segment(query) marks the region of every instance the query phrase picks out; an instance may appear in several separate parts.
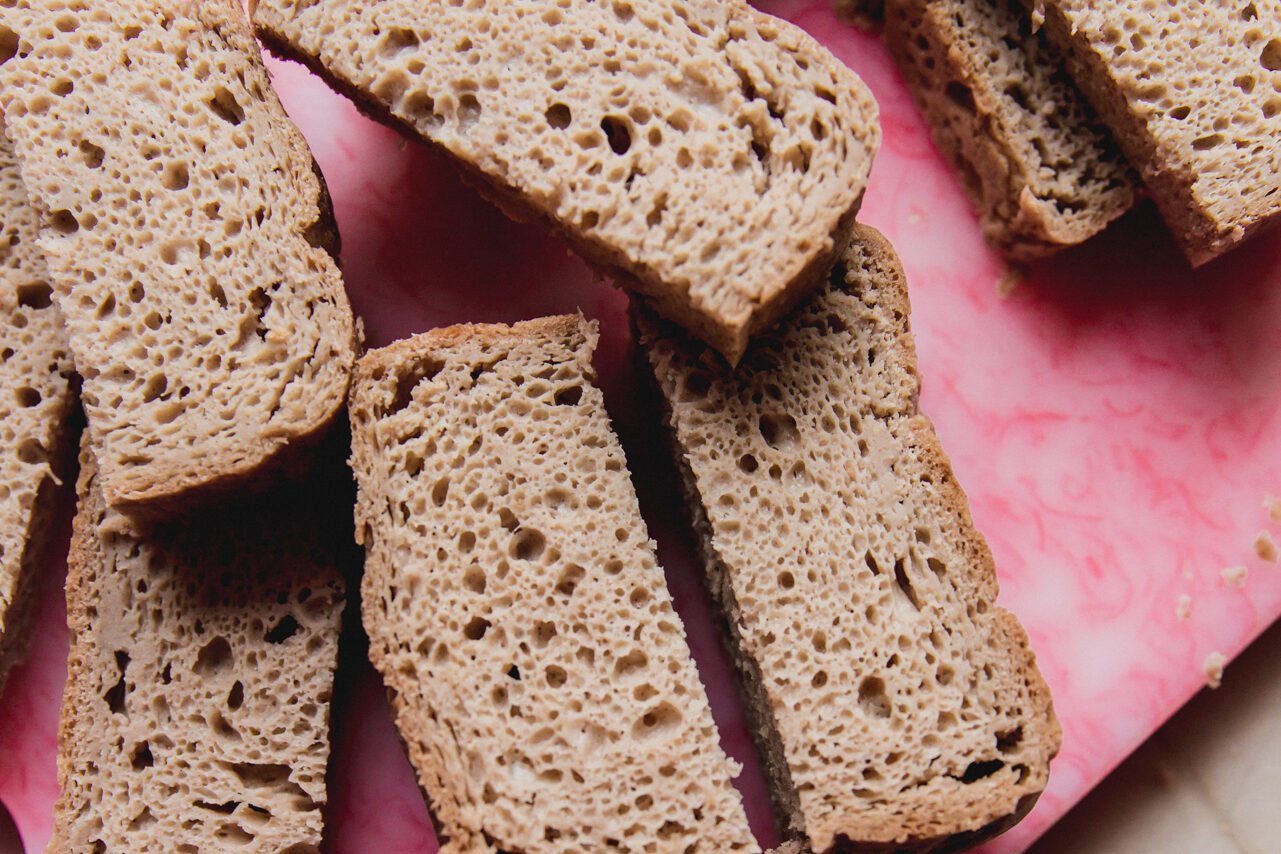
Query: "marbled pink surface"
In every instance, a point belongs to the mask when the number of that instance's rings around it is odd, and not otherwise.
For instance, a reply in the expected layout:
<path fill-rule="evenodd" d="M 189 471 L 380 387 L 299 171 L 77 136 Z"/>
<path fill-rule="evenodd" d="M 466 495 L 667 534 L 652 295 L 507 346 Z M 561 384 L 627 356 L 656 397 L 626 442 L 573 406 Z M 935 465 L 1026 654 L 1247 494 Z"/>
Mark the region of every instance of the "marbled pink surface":
<path fill-rule="evenodd" d="M 997 295 L 1004 265 L 984 244 L 960 186 L 938 155 L 879 41 L 836 22 L 826 1 L 761 3 L 806 28 L 864 76 L 881 103 L 885 140 L 860 218 L 884 231 L 900 250 L 911 283 L 925 410 L 932 416 L 998 561 L 1004 603 L 1029 629 L 1065 729 L 1048 792 L 1022 824 L 984 850 L 1020 852 L 1203 684 L 1201 663 L 1212 650 L 1233 656 L 1281 612 L 1281 570 L 1254 558 L 1250 543 L 1270 523 L 1261 504 L 1281 490 L 1281 232 L 1262 237 L 1199 273 L 1191 273 L 1150 209 L 1131 215 L 1102 238 L 1032 269 L 1007 299 Z M 627 448 L 647 516 L 709 691 L 727 750 L 747 764 L 740 782 L 762 843 L 774 840 L 763 786 L 711 620 L 654 422 L 627 355 L 624 299 L 537 228 L 508 222 L 415 145 L 370 122 L 295 65 L 272 63 L 283 99 L 315 150 L 335 198 L 348 288 L 375 344 L 455 321 L 506 321 L 581 308 L 605 327 L 598 363 L 610 410 Z M 428 815 L 393 732 L 376 678 L 356 648 L 344 661 L 336 712 L 327 847 L 334 852 L 434 852 Z M 62 554 L 50 562 L 31 654 L 0 700 L 0 797 L 15 817 L 29 852 L 41 849 L 50 836 L 57 708 L 65 672 L 66 634 L 58 592 Z M 1239 563 L 1251 571 L 1243 590 L 1225 586 L 1218 570 Z M 1191 620 L 1175 619 L 1181 594 L 1193 597 Z"/>

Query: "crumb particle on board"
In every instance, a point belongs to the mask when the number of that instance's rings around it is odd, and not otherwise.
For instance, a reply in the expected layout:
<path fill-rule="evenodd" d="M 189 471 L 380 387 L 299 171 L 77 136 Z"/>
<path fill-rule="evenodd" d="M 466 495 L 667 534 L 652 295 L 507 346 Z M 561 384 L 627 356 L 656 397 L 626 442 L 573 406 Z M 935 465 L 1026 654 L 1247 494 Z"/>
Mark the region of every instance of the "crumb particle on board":
<path fill-rule="evenodd" d="M 1281 498 L 1271 495 L 1266 495 L 1263 504 L 1273 522 L 1281 522 Z"/>
<path fill-rule="evenodd" d="M 1186 594 L 1181 594 L 1178 599 L 1175 612 L 1178 620 L 1182 622 L 1190 619 L 1192 611 L 1192 599 L 1190 595 Z"/>
<path fill-rule="evenodd" d="M 1278 546 L 1270 534 L 1266 531 L 1261 531 L 1256 538 L 1254 542 L 1254 550 L 1256 555 L 1262 560 L 1273 563 L 1277 563 L 1281 554 L 1278 550 Z"/>
<path fill-rule="evenodd" d="M 1227 658 L 1218 651 L 1209 653 L 1204 660 L 1202 667 L 1207 686 L 1212 689 L 1218 689 L 1221 685 Z"/>
<path fill-rule="evenodd" d="M 996 291 L 998 298 L 1004 299 L 1009 297 L 1023 281 L 1026 272 L 1022 267 L 1012 264 L 1006 264 L 996 284 Z"/>
<path fill-rule="evenodd" d="M 1241 588 L 1245 585 L 1248 574 L 1248 568 L 1242 565 L 1223 568 L 1219 573 L 1227 585 L 1237 588 Z"/>

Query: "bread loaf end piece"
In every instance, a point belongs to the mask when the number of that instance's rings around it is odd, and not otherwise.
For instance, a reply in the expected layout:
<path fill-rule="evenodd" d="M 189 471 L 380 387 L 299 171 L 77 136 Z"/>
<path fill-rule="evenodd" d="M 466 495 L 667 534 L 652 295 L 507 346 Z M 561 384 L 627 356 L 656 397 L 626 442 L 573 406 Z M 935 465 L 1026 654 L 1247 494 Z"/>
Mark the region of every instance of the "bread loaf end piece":
<path fill-rule="evenodd" d="M 70 418 L 74 405 L 73 368 L 61 318 L 53 298 L 44 262 L 36 245 L 40 221 L 29 204 L 12 148 L 0 125 L 0 519 L 5 520 L 0 530 L 0 695 L 8 672 L 25 651 L 26 629 L 40 561 L 48 542 L 49 516 L 57 487 L 74 455 L 74 446 L 69 448 Z"/>
<path fill-rule="evenodd" d="M 1209 262 L 1273 221 L 1281 210 L 1281 4 L 1271 0 L 1252 3 L 1144 4 L 1129 1 L 1103 5 L 1081 0 L 1027 0 L 1043 18 L 1048 37 L 1061 48 L 1076 82 L 1112 131 L 1121 150 L 1139 172 L 1162 215 L 1194 267 Z"/>
<path fill-rule="evenodd" d="M 672 327 L 642 313 L 637 319 L 640 339 L 659 385 L 714 596 L 731 630 L 731 646 L 768 770 L 778 813 L 789 835 L 815 852 L 861 850 L 870 845 L 913 851 L 966 844 L 1001 831 L 1023 816 L 1044 788 L 1061 736 L 1049 694 L 1019 621 L 995 604 L 997 585 L 993 561 L 929 421 L 917 409 L 918 384 L 905 278 L 890 244 L 874 230 L 861 227 L 827 287 L 751 348 L 734 373 Z"/>
<path fill-rule="evenodd" d="M 362 602 L 372 659 L 388 687 L 396 723 L 436 820 L 444 852 L 679 851 L 757 852 L 732 778 L 738 769 L 721 751 L 713 718 L 637 503 L 621 447 L 609 424 L 590 360 L 598 332 L 580 316 L 563 316 L 503 326 L 462 326 L 436 330 L 366 354 L 357 364 L 350 410 L 358 490 L 357 531 L 367 550 Z"/>
<path fill-rule="evenodd" d="M 980 215 L 984 234 L 989 242 L 1016 261 L 1036 260 L 1088 239 L 1131 208 L 1137 200 L 1137 180 L 1106 130 L 1063 68 L 1060 54 L 1033 25 L 1030 15 L 1018 0 L 891 0 L 887 3 L 885 39 L 931 128 L 935 142 L 957 170 Z"/>
<path fill-rule="evenodd" d="M 334 554 L 325 547 L 331 538 L 308 507 L 309 497 L 285 491 L 167 523 L 142 534 L 103 500 L 93 457 L 86 447 L 81 453 L 80 502 L 74 525 L 67 588 L 70 658 L 59 733 L 58 773 L 60 789 L 51 851 L 208 851 L 239 847 L 265 851 L 319 851 L 326 791 L 330 706 L 344 593 Z"/>
<path fill-rule="evenodd" d="M 83 388 L 83 399 L 101 468 L 101 489 L 110 505 L 149 504 L 175 509 L 179 498 L 216 490 L 254 475 L 291 445 L 318 434 L 342 408 L 354 354 L 353 320 L 334 257 L 336 238 L 328 199 L 308 148 L 270 87 L 257 44 L 237 0 L 57 0 L 36 4 L 21 0 L 0 12 L 0 35 L 12 51 L 0 67 L 0 98 L 28 190 L 45 227 L 40 240 Z"/>
<path fill-rule="evenodd" d="M 253 15 L 258 32 L 271 49 L 304 62 L 375 115 L 415 133 L 448 155 L 506 209 L 519 209 L 558 230 L 592 263 L 735 361 L 751 335 L 772 323 L 820 280 L 840 250 L 863 194 L 880 135 L 876 104 L 861 80 L 802 30 L 751 9 L 743 0 L 578 3 L 569 8 L 547 0 L 459 5 L 417 0 L 259 1 Z"/>

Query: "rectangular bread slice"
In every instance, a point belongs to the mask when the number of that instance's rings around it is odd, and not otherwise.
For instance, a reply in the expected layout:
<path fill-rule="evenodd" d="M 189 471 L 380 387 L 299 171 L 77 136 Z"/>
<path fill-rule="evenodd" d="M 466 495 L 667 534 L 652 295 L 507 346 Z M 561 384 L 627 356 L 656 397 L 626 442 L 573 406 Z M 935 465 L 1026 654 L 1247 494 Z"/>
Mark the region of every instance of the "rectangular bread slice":
<path fill-rule="evenodd" d="M 419 135 L 451 158 L 505 208 L 541 220 L 563 234 L 584 256 L 735 361 L 752 333 L 770 324 L 823 277 L 839 249 L 861 199 L 880 135 L 876 104 L 861 80 L 800 29 L 749 8 L 743 0 L 575 3 L 570 7 L 552 0 L 457 4 L 420 0 L 256 0 L 253 18 L 259 34 L 273 51 L 299 59 L 375 115 Z"/>
<path fill-rule="evenodd" d="M 305 498 L 285 490 L 212 510 L 141 533 L 103 501 L 93 454 L 82 448 L 78 512 L 74 524 L 67 585 L 70 655 L 59 734 L 58 776 L 60 786 L 51 851 L 201 852 L 223 850 L 318 852 L 326 793 L 330 706 L 344 593 L 334 554 L 323 545 L 334 541 Z"/>
<path fill-rule="evenodd" d="M 0 676 L 0 695 L 9 669 L 25 649 L 25 622 L 36 582 L 35 576 L 47 538 L 46 523 L 65 458 L 69 461 L 74 449 L 67 447 L 75 395 L 72 386 L 73 368 L 60 315 L 52 297 L 44 262 L 36 245 L 40 221 L 29 204 L 12 149 L 0 123 L 0 520 Z"/>
<path fill-rule="evenodd" d="M 639 509 L 621 447 L 609 423 L 590 363 L 598 331 L 580 316 L 562 316 L 503 326 L 458 326 L 434 331 L 369 353 L 357 363 L 351 400 L 352 464 L 358 482 L 357 535 L 367 549 L 361 600 L 372 660 L 389 689 L 395 721 L 438 825 L 444 852 L 757 851 L 732 779 L 738 768 L 722 752 L 710 709 Z"/>
<path fill-rule="evenodd" d="M 270 88 L 257 44 L 237 0 L 18 0 L 0 13 L 0 98 L 29 193 L 46 226 L 40 242 L 66 322 L 108 504 L 160 502 L 198 489 L 213 490 L 252 474 L 286 447 L 318 432 L 342 407 L 354 355 L 353 320 L 335 261 L 336 239 L 326 191 L 304 141 Z"/>
<path fill-rule="evenodd" d="M 1023 817 L 1043 789 L 1061 737 L 1049 694 L 1019 621 L 995 604 L 998 589 L 991 553 L 970 519 L 968 505 L 929 421 L 917 409 L 918 382 L 905 279 L 893 250 L 880 234 L 861 226 L 826 289 L 752 346 L 735 373 L 670 326 L 639 316 L 639 336 L 659 386 L 713 593 L 731 630 L 731 643 L 785 833 L 813 852 L 958 847 L 999 832 Z"/>
<path fill-rule="evenodd" d="M 887 0 L 884 37 L 931 128 L 933 139 L 959 173 L 979 212 L 984 234 L 990 243 L 1015 260 L 1035 260 L 1088 239 L 1135 205 L 1137 181 L 1111 138 L 1063 68 L 1061 57 L 1040 32 L 1033 31 L 1030 13 L 1016 0 Z"/>
<path fill-rule="evenodd" d="M 1222 254 L 1274 219 L 1281 210 L 1281 4 L 1274 0 L 1240 3 L 1150 3 L 1128 0 L 1102 4 L 1088 0 L 1024 0 L 1043 19 L 1046 33 L 1063 51 L 1076 82 L 1109 127 L 1123 153 L 1138 170 L 1161 213 L 1193 265 L 1201 265 Z"/>

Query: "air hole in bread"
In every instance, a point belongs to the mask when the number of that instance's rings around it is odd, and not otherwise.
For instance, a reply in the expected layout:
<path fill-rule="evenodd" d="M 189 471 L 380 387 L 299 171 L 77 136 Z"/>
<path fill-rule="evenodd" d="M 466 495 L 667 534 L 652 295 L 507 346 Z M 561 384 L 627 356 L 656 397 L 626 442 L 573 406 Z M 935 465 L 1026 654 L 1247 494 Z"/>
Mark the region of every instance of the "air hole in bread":
<path fill-rule="evenodd" d="M 546 668 L 545 673 L 546 682 L 550 688 L 561 688 L 568 680 L 566 669 L 555 665 L 551 665 Z"/>
<path fill-rule="evenodd" d="M 42 402 L 42 395 L 37 389 L 27 386 L 16 389 L 14 393 L 15 400 L 20 408 L 29 408 L 37 406 Z"/>
<path fill-rule="evenodd" d="M 131 766 L 136 772 L 153 766 L 154 760 L 149 743 L 145 740 L 140 742 L 135 746 L 131 755 Z"/>
<path fill-rule="evenodd" d="M 481 116 L 482 108 L 476 96 L 471 93 L 466 93 L 459 97 L 458 110 L 457 114 L 461 128 L 465 130 L 472 126 Z"/>
<path fill-rule="evenodd" d="M 85 163 L 90 169 L 96 169 L 101 167 L 105 158 L 105 152 L 103 148 L 87 140 L 82 140 L 78 146 Z"/>
<path fill-rule="evenodd" d="M 185 189 L 189 185 L 190 177 L 187 163 L 179 161 L 175 161 L 166 165 L 161 177 L 162 186 L 169 190 L 174 191 Z"/>
<path fill-rule="evenodd" d="M 30 465 L 39 464 L 45 462 L 47 458 L 47 452 L 43 444 L 38 440 L 34 438 L 29 438 L 22 441 L 17 447 L 17 455 L 20 461 Z"/>
<path fill-rule="evenodd" d="M 297 620 L 291 615 L 286 615 L 269 631 L 264 635 L 264 639 L 268 642 L 274 644 L 281 644 L 293 637 L 298 631 L 300 626 Z"/>
<path fill-rule="evenodd" d="M 786 449 L 791 447 L 799 441 L 799 433 L 795 419 L 791 415 L 783 413 L 767 413 L 760 417 L 758 423 L 758 429 L 762 437 L 769 446 L 776 449 Z"/>
<path fill-rule="evenodd" d="M 583 391 L 581 386 L 575 385 L 557 391 L 554 396 L 554 402 L 558 405 L 576 405 L 581 401 Z"/>
<path fill-rule="evenodd" d="M 50 216 L 49 227 L 58 234 L 69 235 L 76 233 L 80 229 L 80 224 L 76 217 L 71 211 L 65 209 L 61 209 L 53 212 Z"/>
<path fill-rule="evenodd" d="M 19 306 L 37 310 L 49 307 L 52 302 L 52 289 L 48 284 L 41 282 L 34 282 L 17 286 L 17 297 Z"/>
<path fill-rule="evenodd" d="M 472 617 L 464 627 L 463 634 L 469 640 L 476 641 L 484 638 L 491 624 L 489 620 L 481 617 Z"/>
<path fill-rule="evenodd" d="M 115 664 L 118 674 L 118 679 L 110 689 L 104 693 L 103 698 L 112 713 L 127 715 L 126 702 L 127 687 L 126 682 L 126 673 L 130 660 L 128 653 L 123 651 L 115 651 L 114 656 Z"/>
<path fill-rule="evenodd" d="M 233 126 L 238 126 L 244 121 L 245 115 L 244 109 L 233 94 L 225 87 L 220 85 L 215 88 L 214 94 L 207 102 L 210 109 L 218 118 Z"/>
<path fill-rule="evenodd" d="M 1273 38 L 1266 43 L 1261 53 L 1260 62 L 1263 68 L 1269 71 L 1276 71 L 1281 70 L 1281 39 Z"/>
<path fill-rule="evenodd" d="M 919 611 L 921 607 L 919 598 L 908 574 L 906 568 L 905 563 L 902 559 L 898 559 L 895 563 L 894 568 L 896 585 L 915 609 Z"/>
<path fill-rule="evenodd" d="M 877 677 L 866 677 L 860 683 L 858 690 L 858 705 L 863 712 L 870 717 L 881 719 L 890 718 L 892 707 L 886 689 L 884 681 Z"/>
<path fill-rule="evenodd" d="M 229 691 L 226 703 L 228 708 L 233 711 L 237 710 L 242 706 L 244 699 L 244 687 L 242 682 L 237 680 Z"/>
<path fill-rule="evenodd" d="M 963 783 L 969 784 L 990 776 L 1006 766 L 1003 760 L 996 759 L 971 762 L 959 779 Z"/>
<path fill-rule="evenodd" d="M 572 120 L 572 113 L 569 107 L 562 103 L 557 103 L 549 106 L 545 112 L 545 118 L 549 126 L 558 130 L 563 130 L 571 124 Z"/>
<path fill-rule="evenodd" d="M 632 729 L 633 735 L 640 738 L 649 738 L 658 737 L 668 730 L 678 725 L 682 719 L 682 714 L 675 706 L 667 702 L 659 704 L 646 712 L 637 720 Z"/>
<path fill-rule="evenodd" d="M 18 35 L 10 28 L 6 26 L 0 26 L 0 65 L 6 63 L 17 54 L 20 44 Z"/>
<path fill-rule="evenodd" d="M 626 119 L 615 116 L 606 116 L 601 122 L 601 128 L 611 149 L 615 154 L 620 155 L 627 153 L 631 146 L 631 134 Z"/>
<path fill-rule="evenodd" d="M 566 596 L 572 596 L 578 585 L 585 578 L 586 573 L 583 567 L 577 565 L 571 564 L 564 569 L 557 581 L 555 588 L 556 592 Z"/>
<path fill-rule="evenodd" d="M 406 27 L 394 27 L 389 29 L 384 37 L 380 51 L 384 57 L 392 57 L 408 49 L 416 47 L 420 44 L 420 38 L 416 32 Z"/>
<path fill-rule="evenodd" d="M 208 678 L 217 674 L 231 666 L 232 662 L 232 651 L 229 643 L 224 637 L 217 637 L 204 645 L 199 652 L 193 669 L 196 674 L 204 678 Z"/>

